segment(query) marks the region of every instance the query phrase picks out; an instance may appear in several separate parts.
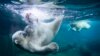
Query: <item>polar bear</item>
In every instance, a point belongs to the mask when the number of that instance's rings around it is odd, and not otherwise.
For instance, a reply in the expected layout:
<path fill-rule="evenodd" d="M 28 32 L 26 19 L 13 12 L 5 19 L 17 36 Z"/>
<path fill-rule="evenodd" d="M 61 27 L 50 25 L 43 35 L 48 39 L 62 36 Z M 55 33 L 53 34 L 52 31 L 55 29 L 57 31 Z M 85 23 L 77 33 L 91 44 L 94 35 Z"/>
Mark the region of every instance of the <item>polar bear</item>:
<path fill-rule="evenodd" d="M 61 16 L 55 16 L 54 20 L 50 22 L 47 23 L 39 20 L 39 19 L 34 20 L 34 21 L 32 24 L 30 19 L 29 23 L 31 23 L 27 25 L 24 30 L 20 30 L 16 32 L 12 35 L 12 40 L 15 44 L 20 46 L 26 50 L 33 53 L 38 52 L 36 53 L 40 52 L 38 53 L 47 52 L 51 52 L 56 51 L 60 48 L 59 47 L 56 42 L 52 42 L 52 40 L 56 34 L 59 29 L 60 26 L 63 19 L 64 15 L 59 15 Z M 28 21 L 30 18 L 27 17 Z"/>
<path fill-rule="evenodd" d="M 81 31 L 83 29 L 88 29 L 92 26 L 90 25 L 88 20 L 78 20 L 80 21 L 76 21 L 69 24 L 70 25 L 69 30 L 71 29 L 75 31 Z"/>

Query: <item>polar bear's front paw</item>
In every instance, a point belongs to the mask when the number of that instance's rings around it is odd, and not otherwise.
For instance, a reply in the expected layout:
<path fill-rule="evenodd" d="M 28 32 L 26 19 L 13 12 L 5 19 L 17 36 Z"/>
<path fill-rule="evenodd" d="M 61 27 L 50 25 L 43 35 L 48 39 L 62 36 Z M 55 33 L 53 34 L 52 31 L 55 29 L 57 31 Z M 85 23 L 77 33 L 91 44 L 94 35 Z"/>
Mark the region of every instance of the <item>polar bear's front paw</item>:
<path fill-rule="evenodd" d="M 51 51 L 58 51 L 59 49 L 59 47 L 57 43 L 53 42 L 48 45 L 48 46 Z"/>

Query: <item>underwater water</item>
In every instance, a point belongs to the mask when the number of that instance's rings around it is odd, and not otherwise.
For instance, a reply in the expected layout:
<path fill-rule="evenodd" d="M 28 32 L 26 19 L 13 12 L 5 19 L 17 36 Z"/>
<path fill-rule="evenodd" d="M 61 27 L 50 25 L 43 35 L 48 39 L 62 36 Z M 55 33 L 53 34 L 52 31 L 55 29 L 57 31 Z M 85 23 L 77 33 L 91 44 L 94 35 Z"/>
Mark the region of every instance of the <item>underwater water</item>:
<path fill-rule="evenodd" d="M 33 54 L 26 51 L 22 50 L 14 45 L 12 42 L 12 41 L 11 37 L 14 32 L 21 29 L 24 29 L 25 25 L 26 26 L 25 22 L 24 22 L 21 20 L 19 15 L 15 15 L 13 18 L 13 15 L 9 10 L 2 6 L 0 6 L 0 56 L 100 56 L 100 1 L 96 0 L 91 1 L 86 0 L 82 1 L 78 0 L 74 1 L 70 0 L 68 2 L 64 2 L 59 5 L 59 6 L 62 5 L 66 7 L 65 18 L 62 22 L 61 26 L 57 34 L 52 41 L 57 42 L 57 43 L 59 46 L 59 51 L 55 53 L 51 53 L 46 55 L 43 55 Z M 82 28 L 80 31 L 76 31 L 72 29 L 72 26 L 71 28 L 68 26 L 69 24 L 74 22 L 75 21 L 79 21 L 81 20 L 86 20 L 90 21 L 88 23 L 90 26 L 90 28 L 86 29 Z M 0 1 L 2 5 L 2 3 L 10 3 L 9 1 L 3 0 L 4 1 Z"/>

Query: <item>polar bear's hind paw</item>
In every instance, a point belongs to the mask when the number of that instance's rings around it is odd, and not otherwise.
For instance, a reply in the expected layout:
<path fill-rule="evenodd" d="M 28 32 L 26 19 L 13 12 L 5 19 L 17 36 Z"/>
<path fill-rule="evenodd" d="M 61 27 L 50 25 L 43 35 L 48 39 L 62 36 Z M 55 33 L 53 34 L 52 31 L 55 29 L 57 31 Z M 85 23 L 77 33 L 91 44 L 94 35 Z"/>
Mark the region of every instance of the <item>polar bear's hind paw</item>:
<path fill-rule="evenodd" d="M 51 50 L 52 51 L 58 51 L 59 49 L 59 47 L 57 43 L 53 42 L 48 45 L 48 46 Z"/>

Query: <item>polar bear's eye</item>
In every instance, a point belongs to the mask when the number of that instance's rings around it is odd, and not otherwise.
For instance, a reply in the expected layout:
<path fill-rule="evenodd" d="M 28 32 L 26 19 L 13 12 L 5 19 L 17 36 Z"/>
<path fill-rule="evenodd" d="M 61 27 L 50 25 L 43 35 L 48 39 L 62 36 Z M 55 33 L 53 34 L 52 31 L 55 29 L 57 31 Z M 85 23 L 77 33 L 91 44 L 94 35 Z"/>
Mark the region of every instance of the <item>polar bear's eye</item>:
<path fill-rule="evenodd" d="M 19 35 L 22 35 L 22 32 L 20 32 Z"/>
<path fill-rule="evenodd" d="M 28 35 L 25 33 L 23 33 L 23 36 L 26 37 Z"/>

